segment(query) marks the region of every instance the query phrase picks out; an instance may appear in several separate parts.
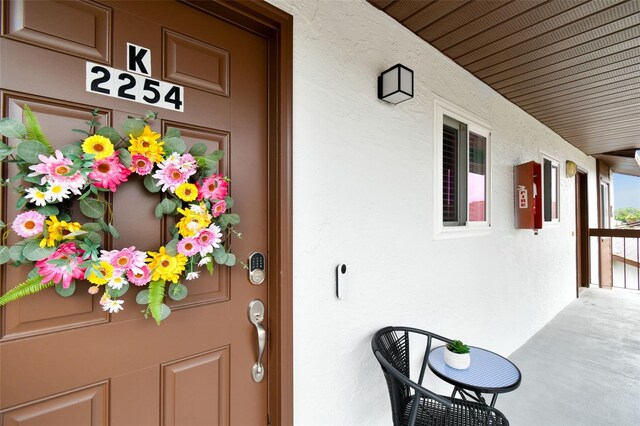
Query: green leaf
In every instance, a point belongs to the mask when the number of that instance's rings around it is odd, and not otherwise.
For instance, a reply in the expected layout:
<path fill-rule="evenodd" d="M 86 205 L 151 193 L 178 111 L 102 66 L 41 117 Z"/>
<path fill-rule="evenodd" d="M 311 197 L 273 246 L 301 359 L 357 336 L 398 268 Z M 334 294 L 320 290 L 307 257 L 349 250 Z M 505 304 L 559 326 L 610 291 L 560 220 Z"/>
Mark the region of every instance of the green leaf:
<path fill-rule="evenodd" d="M 0 264 L 4 264 L 10 261 L 11 260 L 9 247 L 4 246 L 0 246 Z"/>
<path fill-rule="evenodd" d="M 22 283 L 13 288 L 0 297 L 0 306 L 23 297 L 33 294 L 51 287 L 55 284 L 52 282 L 41 284 L 42 277 L 38 275 L 32 278 L 28 279 Z"/>
<path fill-rule="evenodd" d="M 165 133 L 165 138 L 169 138 L 174 137 L 180 138 L 181 137 L 181 133 L 179 129 L 170 127 L 167 130 Z"/>
<path fill-rule="evenodd" d="M 30 139 L 35 139 L 39 143 L 44 146 L 49 154 L 54 154 L 54 149 L 47 139 L 34 113 L 30 109 L 26 104 L 23 108 L 24 111 L 27 134 Z"/>
<path fill-rule="evenodd" d="M 234 203 L 234 201 L 232 197 L 228 196 L 226 197 L 225 198 L 226 208 L 229 209 L 233 207 Z"/>
<path fill-rule="evenodd" d="M 118 152 L 118 156 L 122 165 L 128 168 L 131 166 L 132 162 L 132 157 L 129 151 L 125 149 L 120 149 Z"/>
<path fill-rule="evenodd" d="M 98 223 L 94 223 L 90 222 L 82 225 L 82 229 L 89 232 L 99 232 L 103 231 L 102 226 Z"/>
<path fill-rule="evenodd" d="M 106 286 L 106 290 L 105 290 L 111 297 L 116 298 L 123 296 L 129 289 L 129 284 L 125 284 L 119 289 L 115 289 L 108 286 Z"/>
<path fill-rule="evenodd" d="M 88 233 L 83 236 L 85 237 L 83 237 L 85 241 L 89 241 L 94 244 L 101 244 L 102 238 L 100 234 L 96 232 L 88 232 Z"/>
<path fill-rule="evenodd" d="M 154 214 L 159 219 L 161 219 L 164 215 L 164 213 L 162 203 L 160 203 L 156 206 Z"/>
<path fill-rule="evenodd" d="M 184 142 L 181 138 L 175 137 L 164 137 L 164 152 L 169 153 L 175 152 L 179 154 L 183 154 L 186 150 L 186 146 Z"/>
<path fill-rule="evenodd" d="M 12 118 L 7 117 L 7 118 L 0 119 L 0 134 L 9 138 L 14 138 L 25 139 L 27 135 L 26 127 L 20 122 Z"/>
<path fill-rule="evenodd" d="M 173 300 L 178 301 L 182 300 L 187 297 L 188 293 L 188 290 L 186 286 L 180 283 L 176 283 L 178 284 L 170 284 L 168 292 L 169 297 Z"/>
<path fill-rule="evenodd" d="M 158 324 L 159 325 L 161 320 L 162 321 L 165 320 L 171 313 L 171 309 L 167 305 L 163 303 L 161 306 L 160 310 L 160 314 Z"/>
<path fill-rule="evenodd" d="M 151 281 L 149 284 L 149 306 L 152 316 L 156 321 L 158 326 L 162 320 L 161 316 L 162 312 L 162 307 L 164 296 L 165 286 L 166 284 L 164 280 L 157 281 Z"/>
<path fill-rule="evenodd" d="M 119 239 L 120 237 L 120 235 L 116 228 L 112 225 L 108 225 L 109 232 L 115 239 Z"/>
<path fill-rule="evenodd" d="M 83 214 L 88 217 L 93 218 L 102 218 L 105 213 L 105 208 L 103 204 L 99 201 L 95 199 L 89 198 L 85 198 L 80 201 L 80 209 Z"/>
<path fill-rule="evenodd" d="M 96 134 L 107 138 L 115 145 L 120 141 L 121 137 L 117 130 L 112 127 L 106 126 L 104 126 L 97 131 Z"/>
<path fill-rule="evenodd" d="M 23 253 L 24 245 L 15 245 L 11 247 L 10 247 L 9 251 L 11 260 L 15 262 L 21 262 L 25 260 Z"/>
<path fill-rule="evenodd" d="M 156 181 L 157 180 L 151 176 L 153 175 L 146 175 L 144 179 L 144 185 L 147 190 L 152 193 L 156 193 L 160 191 L 161 190 L 161 186 L 157 185 Z"/>
<path fill-rule="evenodd" d="M 123 122 L 122 126 L 122 130 L 125 135 L 131 137 L 138 137 L 143 133 L 145 125 L 143 121 L 139 119 L 129 118 Z"/>
<path fill-rule="evenodd" d="M 205 158 L 207 158 L 216 163 L 220 161 L 224 156 L 224 151 L 220 150 L 218 150 L 206 155 Z"/>
<path fill-rule="evenodd" d="M 69 297 L 73 295 L 76 289 L 75 280 L 72 280 L 69 287 L 68 288 L 64 288 L 61 284 L 57 284 L 55 285 L 55 289 L 58 294 L 63 297 Z"/>
<path fill-rule="evenodd" d="M 54 205 L 47 205 L 40 207 L 36 208 L 37 212 L 46 216 L 51 216 L 58 215 L 59 213 L 59 208 Z"/>
<path fill-rule="evenodd" d="M 223 251 L 222 253 L 214 253 L 214 258 L 215 262 L 221 265 L 225 265 L 228 258 L 228 254 L 227 253 Z"/>
<path fill-rule="evenodd" d="M 65 157 L 74 156 L 78 157 L 82 156 L 83 153 L 82 148 L 76 145 L 66 145 L 62 147 L 60 149 L 61 153 L 62 152 Z"/>
<path fill-rule="evenodd" d="M 225 261 L 225 265 L 228 266 L 234 266 L 236 263 L 236 257 L 234 254 L 230 253 L 227 254 L 227 258 Z"/>
<path fill-rule="evenodd" d="M 40 184 L 42 180 L 42 176 L 23 176 L 22 179 L 23 181 L 36 184 L 36 185 L 40 185 Z"/>
<path fill-rule="evenodd" d="M 24 257 L 28 260 L 33 261 L 38 261 L 44 259 L 50 255 L 55 251 L 55 247 L 40 247 L 40 240 L 30 240 L 24 248 L 23 253 Z"/>
<path fill-rule="evenodd" d="M 25 207 L 27 203 L 27 199 L 23 196 L 18 199 L 16 203 L 16 208 L 17 210 L 21 210 Z"/>
<path fill-rule="evenodd" d="M 196 156 L 202 156 L 206 154 L 207 149 L 207 145 L 203 143 L 199 142 L 198 142 L 191 147 L 189 151 L 190 154 L 195 157 Z"/>
<path fill-rule="evenodd" d="M 17 145 L 16 149 L 16 153 L 20 158 L 26 162 L 33 164 L 40 163 L 39 155 L 45 155 L 49 154 L 48 148 L 44 145 L 39 142 L 32 140 L 24 140 Z"/>
<path fill-rule="evenodd" d="M 178 252 L 177 251 L 177 246 L 178 240 L 176 239 L 172 239 L 174 240 L 169 241 L 165 246 L 166 253 L 170 255 L 171 256 L 176 256 Z"/>
<path fill-rule="evenodd" d="M 214 269 L 214 265 L 213 261 L 206 263 L 206 267 L 211 276 L 212 274 L 213 276 Z"/>
<path fill-rule="evenodd" d="M 147 305 L 149 302 L 149 290 L 144 290 L 140 291 L 136 296 L 136 303 L 143 305 Z"/>
<path fill-rule="evenodd" d="M 161 204 L 163 209 L 163 213 L 166 214 L 170 214 L 176 209 L 177 205 L 173 200 L 166 198 L 162 200 Z"/>
<path fill-rule="evenodd" d="M 109 225 L 105 222 L 103 218 L 100 218 L 97 223 L 100 225 L 103 231 L 108 232 L 109 230 Z"/>

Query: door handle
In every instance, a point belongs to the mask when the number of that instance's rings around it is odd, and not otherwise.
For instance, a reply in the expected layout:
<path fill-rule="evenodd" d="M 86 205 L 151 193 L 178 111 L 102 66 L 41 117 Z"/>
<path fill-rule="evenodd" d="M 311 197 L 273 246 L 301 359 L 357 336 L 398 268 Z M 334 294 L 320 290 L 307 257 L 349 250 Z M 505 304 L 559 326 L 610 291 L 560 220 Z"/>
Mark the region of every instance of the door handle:
<path fill-rule="evenodd" d="M 255 299 L 249 303 L 248 310 L 248 317 L 250 322 L 256 327 L 258 342 L 258 359 L 252 368 L 252 377 L 255 382 L 260 382 L 264 377 L 264 367 L 262 363 L 262 359 L 266 345 L 267 332 L 266 331 L 262 324 L 264 317 L 264 306 L 261 300 Z"/>

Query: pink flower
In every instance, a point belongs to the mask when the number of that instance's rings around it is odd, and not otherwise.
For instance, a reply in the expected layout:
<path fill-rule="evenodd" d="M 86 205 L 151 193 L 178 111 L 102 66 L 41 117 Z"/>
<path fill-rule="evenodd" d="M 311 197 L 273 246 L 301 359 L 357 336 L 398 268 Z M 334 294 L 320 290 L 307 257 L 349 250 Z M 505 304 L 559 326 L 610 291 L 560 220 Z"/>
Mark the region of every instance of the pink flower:
<path fill-rule="evenodd" d="M 135 172 L 140 175 L 148 175 L 151 171 L 153 167 L 153 163 L 150 159 L 143 155 L 137 154 L 132 155 L 132 163 L 131 170 Z"/>
<path fill-rule="evenodd" d="M 198 200 L 200 201 L 205 198 L 207 199 L 222 200 L 225 198 L 228 193 L 228 183 L 223 176 L 218 174 L 214 174 L 204 180 L 202 184 L 196 183 L 196 185 L 198 188 Z"/>
<path fill-rule="evenodd" d="M 196 238 L 192 237 L 185 237 L 178 243 L 177 248 L 178 252 L 186 256 L 192 256 L 199 252 L 201 248 L 199 242 Z"/>
<path fill-rule="evenodd" d="M 222 234 L 219 227 L 215 225 L 212 225 L 207 228 L 200 230 L 196 237 L 195 237 L 199 243 L 200 247 L 200 251 L 199 252 L 202 257 L 209 253 L 212 253 L 214 248 L 220 247 L 221 237 L 222 239 Z"/>
<path fill-rule="evenodd" d="M 54 155 L 48 157 L 44 155 L 39 155 L 40 164 L 30 166 L 29 168 L 35 171 L 27 176 L 32 177 L 44 174 L 41 180 L 41 185 L 50 182 L 60 184 L 66 186 L 76 195 L 80 195 L 82 189 L 86 183 L 86 179 L 82 175 L 80 170 L 71 175 L 68 175 L 71 171 L 72 160 L 65 158 L 60 150 L 56 150 Z"/>
<path fill-rule="evenodd" d="M 47 217 L 35 211 L 28 211 L 18 215 L 13 222 L 12 228 L 20 237 L 27 238 L 42 233 L 44 222 Z"/>
<path fill-rule="evenodd" d="M 188 181 L 188 179 L 197 171 L 197 166 L 193 157 L 189 154 L 179 155 L 174 153 L 162 162 L 158 164 L 158 169 L 152 176 L 157 179 L 162 186 L 162 191 L 166 192 L 168 188 L 171 192 L 175 192 L 177 186 Z"/>
<path fill-rule="evenodd" d="M 135 273 L 141 272 L 141 268 L 146 265 L 145 263 L 146 253 L 136 250 L 134 246 L 120 250 L 101 251 L 101 255 L 100 260 L 105 261 L 114 267 L 114 275 L 121 275 L 126 271 L 131 270 Z"/>
<path fill-rule="evenodd" d="M 212 214 L 214 218 L 221 216 L 226 210 L 226 201 L 222 200 L 217 202 L 212 206 Z"/>
<path fill-rule="evenodd" d="M 68 288 L 73 279 L 83 279 L 86 270 L 78 265 L 82 262 L 81 256 L 85 251 L 77 248 L 74 242 L 67 242 L 60 245 L 56 251 L 46 258 L 36 262 L 35 266 L 42 277 L 42 283 L 46 283 L 52 281 L 57 284 L 62 283 L 63 288 Z M 51 260 L 62 260 L 66 262 L 63 266 L 50 263 Z"/>
<path fill-rule="evenodd" d="M 127 177 L 131 174 L 130 170 L 120 163 L 116 152 L 109 157 L 95 161 L 92 167 L 93 171 L 88 174 L 89 178 L 95 181 L 94 186 L 102 188 L 106 188 L 113 192 L 116 192 L 116 186 L 127 181 Z"/>
<path fill-rule="evenodd" d="M 142 286 L 147 284 L 150 280 L 150 276 L 151 276 L 149 267 L 147 265 L 143 265 L 138 272 L 135 272 L 131 269 L 127 271 L 127 278 L 129 282 L 137 286 Z"/>

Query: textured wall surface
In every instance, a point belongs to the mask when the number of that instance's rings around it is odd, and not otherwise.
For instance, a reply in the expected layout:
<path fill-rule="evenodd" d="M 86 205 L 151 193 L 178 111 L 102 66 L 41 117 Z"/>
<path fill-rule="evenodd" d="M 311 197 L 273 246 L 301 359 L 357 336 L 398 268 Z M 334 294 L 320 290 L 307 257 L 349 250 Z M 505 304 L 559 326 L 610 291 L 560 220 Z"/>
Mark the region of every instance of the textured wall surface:
<path fill-rule="evenodd" d="M 377 9 L 362 1 L 268 0 L 294 16 L 294 399 L 296 425 L 381 425 L 390 423 L 390 408 L 384 378 L 370 350 L 371 333 L 384 325 L 409 325 L 430 330 L 505 354 L 512 353 L 575 297 L 575 219 L 574 180 L 565 177 L 565 161 L 571 159 L 589 173 L 592 226 L 596 224 L 595 162 Z M 433 222 L 434 173 L 433 116 L 435 95 L 489 122 L 492 129 L 492 194 L 491 232 L 485 236 L 434 241 Z M 545 154 L 561 162 L 560 223 L 545 227 L 536 237 L 532 231 L 514 229 L 513 165 L 533 160 L 540 162 Z M 376 99 L 376 79 L 380 72 L 397 63 L 402 63 L 415 71 L 415 98 L 393 107 Z M 348 264 L 348 285 L 344 301 L 335 298 L 334 276 L 337 263 Z"/>

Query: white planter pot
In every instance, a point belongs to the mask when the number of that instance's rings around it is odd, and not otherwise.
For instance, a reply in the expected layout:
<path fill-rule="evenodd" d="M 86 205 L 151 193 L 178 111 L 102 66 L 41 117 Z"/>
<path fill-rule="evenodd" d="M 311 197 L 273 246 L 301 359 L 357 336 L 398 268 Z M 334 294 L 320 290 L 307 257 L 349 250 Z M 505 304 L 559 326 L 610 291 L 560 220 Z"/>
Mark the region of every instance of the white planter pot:
<path fill-rule="evenodd" d="M 467 369 L 470 364 L 470 354 L 468 353 L 464 354 L 460 354 L 452 352 L 445 347 L 444 356 L 445 363 L 449 366 L 456 369 Z"/>

